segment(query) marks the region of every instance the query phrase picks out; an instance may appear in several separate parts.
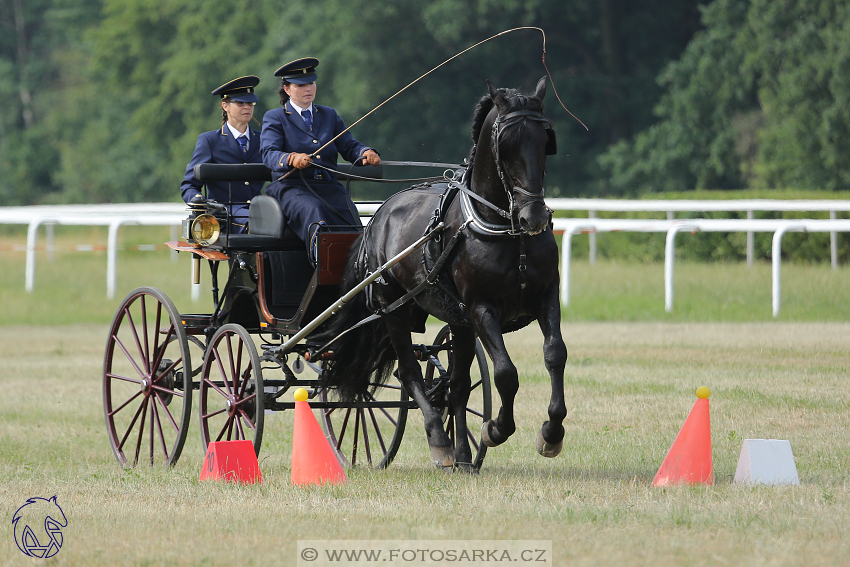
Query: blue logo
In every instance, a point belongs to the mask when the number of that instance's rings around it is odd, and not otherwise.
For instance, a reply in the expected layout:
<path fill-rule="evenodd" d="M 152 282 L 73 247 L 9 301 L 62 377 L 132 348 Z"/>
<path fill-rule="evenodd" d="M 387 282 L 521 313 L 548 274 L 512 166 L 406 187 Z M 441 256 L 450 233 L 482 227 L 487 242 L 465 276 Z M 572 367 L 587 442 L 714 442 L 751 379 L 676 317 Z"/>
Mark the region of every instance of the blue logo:
<path fill-rule="evenodd" d="M 67 526 L 67 520 L 62 510 L 57 503 L 57 495 L 49 499 L 35 497 L 31 498 L 15 512 L 12 521 L 16 543 L 19 549 L 26 555 L 37 558 L 50 558 L 58 553 L 63 543 L 63 535 L 61 529 Z"/>

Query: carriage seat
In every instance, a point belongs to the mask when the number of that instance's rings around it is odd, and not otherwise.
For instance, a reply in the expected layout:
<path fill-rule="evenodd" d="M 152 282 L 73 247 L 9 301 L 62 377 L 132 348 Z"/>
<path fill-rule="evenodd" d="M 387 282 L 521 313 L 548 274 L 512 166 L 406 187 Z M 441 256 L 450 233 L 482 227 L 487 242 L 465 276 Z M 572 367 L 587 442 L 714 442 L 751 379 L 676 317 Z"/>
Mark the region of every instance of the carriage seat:
<path fill-rule="evenodd" d="M 222 245 L 234 249 L 247 252 L 262 251 L 286 251 L 290 250 L 305 251 L 305 244 L 286 224 L 278 201 L 267 195 L 259 195 L 250 200 L 249 211 L 248 234 L 230 234 L 222 237 Z"/>
<path fill-rule="evenodd" d="M 301 240 L 285 223 L 278 201 L 266 195 L 259 195 L 251 200 L 249 207 L 249 234 L 222 234 L 219 242 L 221 246 L 247 252 L 256 252 L 276 250 L 305 250 L 305 245 Z M 261 163 L 243 164 L 214 164 L 206 163 L 195 165 L 193 172 L 196 179 L 205 183 L 211 181 L 228 182 L 271 181 L 271 171 Z"/>
<path fill-rule="evenodd" d="M 304 251 L 306 247 L 302 240 L 286 225 L 278 201 L 268 195 L 259 195 L 250 201 L 249 212 L 248 234 L 221 234 L 220 244 L 225 247 L 247 252 L 278 251 Z M 216 164 L 207 163 L 194 166 L 193 172 L 196 179 L 205 183 L 209 181 L 234 182 L 257 181 L 272 181 L 272 172 L 263 163 L 239 164 Z M 354 180 L 358 177 L 380 179 L 384 176 L 381 166 L 355 166 L 350 170 Z M 337 178 L 341 180 L 350 179 L 346 173 L 336 173 Z"/>

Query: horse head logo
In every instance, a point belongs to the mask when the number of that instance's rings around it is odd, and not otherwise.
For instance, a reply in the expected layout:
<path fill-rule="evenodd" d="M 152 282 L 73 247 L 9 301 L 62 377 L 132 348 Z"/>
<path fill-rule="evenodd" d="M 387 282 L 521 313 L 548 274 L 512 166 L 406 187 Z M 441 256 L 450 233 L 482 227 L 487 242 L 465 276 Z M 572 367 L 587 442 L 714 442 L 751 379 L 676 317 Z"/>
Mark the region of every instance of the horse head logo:
<path fill-rule="evenodd" d="M 29 556 L 39 558 L 48 558 L 57 554 L 63 543 L 63 537 L 61 529 L 67 526 L 67 520 L 62 510 L 57 503 L 57 495 L 49 499 L 35 497 L 31 498 L 15 512 L 12 520 L 16 544 L 23 553 Z"/>

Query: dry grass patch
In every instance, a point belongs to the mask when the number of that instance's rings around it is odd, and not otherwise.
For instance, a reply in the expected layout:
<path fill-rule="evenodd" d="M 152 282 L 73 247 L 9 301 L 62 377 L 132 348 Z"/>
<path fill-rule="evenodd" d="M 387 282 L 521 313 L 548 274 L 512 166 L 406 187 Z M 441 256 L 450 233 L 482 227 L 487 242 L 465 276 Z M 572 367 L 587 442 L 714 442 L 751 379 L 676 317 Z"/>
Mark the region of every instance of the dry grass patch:
<path fill-rule="evenodd" d="M 196 414 L 180 462 L 173 470 L 120 470 L 109 447 L 103 422 L 100 379 L 106 326 L 0 327 L 4 405 L 0 417 L 0 506 L 7 519 L 29 496 L 57 496 L 69 519 L 64 546 L 53 562 L 60 565 L 294 565 L 297 539 L 552 539 L 557 565 L 850 565 L 850 458 L 846 361 L 849 324 L 730 324 L 584 323 L 563 325 L 571 357 L 567 370 L 567 436 L 563 455 L 549 461 L 534 453 L 534 436 L 545 418 L 549 381 L 542 366 L 540 332 L 534 327 L 508 336 L 508 345 L 523 377 L 516 411 L 518 431 L 504 446 L 490 450 L 480 475 L 446 475 L 430 469 L 419 415 L 412 415 L 397 461 L 386 471 L 354 470 L 347 485 L 301 489 L 288 486 L 292 413 L 268 415 L 261 460 L 265 482 L 255 487 L 197 481 L 202 460 Z M 694 388 L 703 384 L 710 386 L 715 486 L 653 489 L 649 483 L 694 401 Z M 757 437 L 790 439 L 802 484 L 797 487 L 738 487 L 731 483 L 743 438 Z M 16 548 L 9 528 L 0 542 L 0 565 L 30 565 Z"/>

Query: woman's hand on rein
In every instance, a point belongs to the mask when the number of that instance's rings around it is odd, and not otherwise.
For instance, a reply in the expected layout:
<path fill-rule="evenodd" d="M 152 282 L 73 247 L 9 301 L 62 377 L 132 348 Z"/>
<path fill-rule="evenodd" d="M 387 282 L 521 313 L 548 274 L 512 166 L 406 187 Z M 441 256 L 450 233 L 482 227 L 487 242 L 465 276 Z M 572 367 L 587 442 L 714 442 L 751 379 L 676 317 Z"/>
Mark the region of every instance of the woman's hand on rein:
<path fill-rule="evenodd" d="M 312 162 L 312 158 L 308 155 L 304 153 L 290 153 L 287 158 L 287 163 L 290 167 L 294 167 L 298 169 L 303 169 L 308 167 Z"/>
<path fill-rule="evenodd" d="M 380 164 L 380 157 L 375 151 L 370 149 L 365 152 L 361 157 L 365 165 L 376 166 Z"/>

